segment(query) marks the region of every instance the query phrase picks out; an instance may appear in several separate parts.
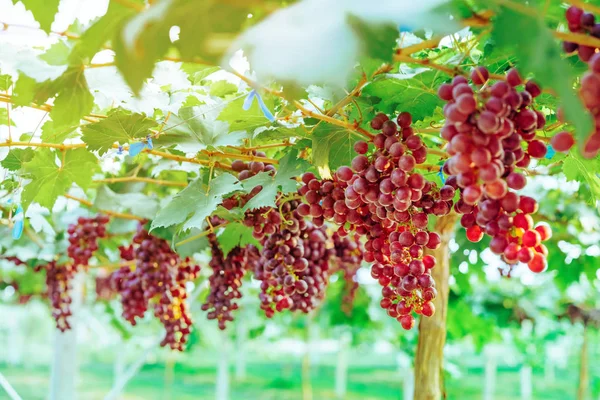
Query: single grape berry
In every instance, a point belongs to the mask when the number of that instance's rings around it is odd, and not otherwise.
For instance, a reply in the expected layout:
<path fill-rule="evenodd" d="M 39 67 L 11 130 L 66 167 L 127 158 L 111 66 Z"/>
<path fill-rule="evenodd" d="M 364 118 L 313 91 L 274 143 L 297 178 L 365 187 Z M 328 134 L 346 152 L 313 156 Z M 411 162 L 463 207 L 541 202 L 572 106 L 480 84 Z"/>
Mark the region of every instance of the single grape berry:
<path fill-rule="evenodd" d="M 483 237 L 484 233 L 482 229 L 477 225 L 473 225 L 466 230 L 466 235 L 469 241 L 474 242 L 479 242 Z"/>
<path fill-rule="evenodd" d="M 368 150 L 368 145 L 366 142 L 362 141 L 359 141 L 354 144 L 354 149 L 356 153 L 361 154 L 366 154 Z"/>
<path fill-rule="evenodd" d="M 570 132 L 563 131 L 553 136 L 550 142 L 551 145 L 554 150 L 560 152 L 568 152 L 575 143 L 573 136 Z"/>
<path fill-rule="evenodd" d="M 477 85 L 482 85 L 486 83 L 489 78 L 489 72 L 486 67 L 480 66 L 475 68 L 471 71 L 471 72 L 470 76 L 473 83 Z"/>
<path fill-rule="evenodd" d="M 507 72 L 506 77 L 506 82 L 512 87 L 518 86 L 519 85 L 523 82 L 521 77 L 517 69 L 513 68 L 512 68 Z"/>
<path fill-rule="evenodd" d="M 569 24 L 580 24 L 582 15 L 585 13 L 582 9 L 575 6 L 570 6 L 566 11 L 565 17 Z"/>
<path fill-rule="evenodd" d="M 402 112 L 398 115 L 397 120 L 397 124 L 402 128 L 409 128 L 412 123 L 412 117 L 410 113 L 408 112 Z"/>
<path fill-rule="evenodd" d="M 422 314 L 423 315 L 429 317 L 433 316 L 435 312 L 435 308 L 434 304 L 430 301 L 426 301 L 428 302 L 423 303 L 421 312 Z"/>
<path fill-rule="evenodd" d="M 528 263 L 528 266 L 531 271 L 537 273 L 543 272 L 547 267 L 547 261 L 544 255 L 539 253 L 535 253 L 532 260 Z"/>
<path fill-rule="evenodd" d="M 399 319 L 401 325 L 405 330 L 409 330 L 413 328 L 415 324 L 415 320 L 413 316 L 409 314 L 410 315 L 402 315 Z"/>
<path fill-rule="evenodd" d="M 527 151 L 530 156 L 534 158 L 542 158 L 546 155 L 547 151 L 547 148 L 544 142 L 540 140 L 533 140 L 529 142 L 529 143 Z"/>

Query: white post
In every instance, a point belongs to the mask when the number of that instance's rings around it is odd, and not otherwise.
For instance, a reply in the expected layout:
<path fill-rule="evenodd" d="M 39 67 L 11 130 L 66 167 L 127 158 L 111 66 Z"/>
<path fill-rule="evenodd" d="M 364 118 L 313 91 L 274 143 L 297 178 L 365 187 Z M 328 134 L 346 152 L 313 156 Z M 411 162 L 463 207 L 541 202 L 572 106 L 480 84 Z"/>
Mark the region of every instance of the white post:
<path fill-rule="evenodd" d="M 216 400 L 229 400 L 229 386 L 230 382 L 229 375 L 229 353 L 230 347 L 229 338 L 225 337 L 226 333 L 222 333 L 224 338 L 223 342 L 222 350 L 219 355 L 217 367 L 216 388 Z"/>
<path fill-rule="evenodd" d="M 248 335 L 248 332 L 244 318 L 240 318 L 236 326 L 236 344 L 235 355 L 236 353 L 235 362 L 235 378 L 237 382 L 246 380 L 246 343 Z"/>
<path fill-rule="evenodd" d="M 521 397 L 522 400 L 532 400 L 532 369 L 530 365 L 524 364 L 521 368 L 520 375 Z"/>
<path fill-rule="evenodd" d="M 125 342 L 121 341 L 120 348 L 120 350 L 116 352 L 114 361 L 113 370 L 113 386 L 116 386 L 123 377 L 125 373 L 126 366 L 125 362 L 126 362 L 125 358 L 126 352 Z M 117 394 L 114 399 L 116 400 L 120 397 Z"/>
<path fill-rule="evenodd" d="M 486 346 L 484 350 L 485 365 L 484 369 L 485 373 L 484 394 L 484 400 L 493 400 L 494 398 L 497 368 L 496 351 L 492 346 Z"/>
<path fill-rule="evenodd" d="M 54 352 L 51 370 L 51 376 L 49 400 L 77 400 L 76 383 L 78 373 L 77 354 L 77 331 L 79 310 L 81 306 L 83 293 L 84 276 L 81 272 L 73 278 L 73 286 L 71 294 L 72 302 L 70 306 L 71 311 L 70 322 L 71 329 L 63 332 L 56 329 L 54 335 Z"/>
<path fill-rule="evenodd" d="M 532 400 L 532 367 L 528 364 L 527 359 L 531 353 L 531 349 L 527 349 L 525 360 L 520 372 L 520 377 L 521 399 L 524 400 Z M 533 324 L 531 320 L 524 320 L 521 325 L 522 336 L 525 341 L 532 337 L 533 333 Z"/>
<path fill-rule="evenodd" d="M 335 382 L 335 390 L 337 398 L 344 399 L 346 396 L 349 354 L 349 349 L 352 338 L 351 332 L 347 331 L 342 334 L 342 335 L 339 341 L 339 348 L 336 367 Z"/>
<path fill-rule="evenodd" d="M 6 379 L 2 373 L 0 373 L 0 386 L 8 395 L 11 400 L 22 400 L 22 399 L 15 390 Z"/>
<path fill-rule="evenodd" d="M 144 351 L 143 353 L 137 360 L 130 364 L 126 371 L 124 371 L 115 383 L 109 392 L 105 397 L 104 400 L 116 400 L 122 392 L 126 385 L 137 373 L 145 363 L 147 358 L 152 351 L 156 349 L 159 345 L 159 341 L 155 341 L 150 344 Z"/>
<path fill-rule="evenodd" d="M 403 400 L 413 400 L 414 396 L 414 370 L 412 367 L 408 367 L 403 374 Z"/>
<path fill-rule="evenodd" d="M 23 321 L 20 321 L 22 313 L 18 313 L 12 312 L 15 310 L 10 310 L 11 317 L 7 318 L 8 326 L 7 344 L 6 349 L 8 364 L 14 366 L 22 364 L 22 343 L 23 335 L 19 331 L 19 327 Z"/>
<path fill-rule="evenodd" d="M 402 352 L 401 352 L 396 355 L 396 360 L 398 368 L 398 372 L 402 378 L 402 384 L 403 400 L 413 400 L 414 396 L 414 388 L 415 384 L 414 379 L 414 370 L 412 366 L 411 359 L 409 356 Z"/>

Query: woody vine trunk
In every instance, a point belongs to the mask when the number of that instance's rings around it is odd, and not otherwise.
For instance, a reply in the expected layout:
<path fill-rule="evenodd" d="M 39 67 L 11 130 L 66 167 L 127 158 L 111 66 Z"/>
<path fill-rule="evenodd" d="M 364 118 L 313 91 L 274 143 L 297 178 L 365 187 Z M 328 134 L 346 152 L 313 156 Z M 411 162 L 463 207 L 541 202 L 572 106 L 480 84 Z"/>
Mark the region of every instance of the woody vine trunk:
<path fill-rule="evenodd" d="M 446 337 L 446 324 L 449 289 L 449 265 L 450 259 L 449 242 L 453 235 L 455 224 L 458 217 L 455 213 L 438 219 L 434 230 L 440 234 L 442 240 L 439 248 L 429 252 L 435 257 L 437 262 L 432 271 L 432 275 L 436 283 L 438 295 L 434 301 L 436 312 L 431 318 L 420 318 L 419 329 L 419 336 L 414 368 L 415 372 L 415 400 L 438 400 L 446 398 L 444 389 L 443 376 L 443 353 Z"/>

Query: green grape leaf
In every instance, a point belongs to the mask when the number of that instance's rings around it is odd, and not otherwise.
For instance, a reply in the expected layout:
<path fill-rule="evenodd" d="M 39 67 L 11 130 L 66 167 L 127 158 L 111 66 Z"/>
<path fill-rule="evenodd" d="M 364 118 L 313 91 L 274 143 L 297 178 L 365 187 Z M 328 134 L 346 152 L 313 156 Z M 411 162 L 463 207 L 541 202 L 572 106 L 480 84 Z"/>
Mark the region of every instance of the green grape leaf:
<path fill-rule="evenodd" d="M 199 151 L 211 147 L 218 147 L 232 145 L 240 145 L 248 135 L 243 131 L 233 131 L 226 122 L 211 119 L 214 106 L 206 106 L 183 107 L 177 115 L 172 115 L 163 129 L 167 133 L 162 135 L 154 141 L 156 146 L 167 146 L 176 145 L 176 149 L 187 152 Z"/>
<path fill-rule="evenodd" d="M 381 59 L 377 59 L 366 57 L 362 57 L 359 61 L 359 68 L 356 69 L 360 74 L 364 73 L 366 77 L 372 77 L 375 72 L 385 64 Z M 360 76 L 355 75 L 356 79 L 360 79 Z M 356 85 L 357 81 L 355 81 L 354 86 Z"/>
<path fill-rule="evenodd" d="M 81 118 L 90 113 L 94 104 L 94 99 L 89 89 L 84 73 L 84 65 L 69 66 L 62 75 L 55 79 L 39 83 L 26 75 L 20 74 L 14 89 L 14 95 L 15 104 L 20 105 L 27 105 L 32 102 L 42 104 L 51 97 L 55 97 L 53 106 L 49 114 L 54 123 L 54 127 L 62 127 L 79 125 Z"/>
<path fill-rule="evenodd" d="M 171 45 L 177 48 L 184 59 L 193 59 L 197 58 L 214 63 L 219 60 L 248 19 L 248 15 L 252 10 L 251 5 L 238 1 L 235 7 L 219 2 L 199 2 L 195 0 L 183 0 L 177 1 L 163 0 L 156 3 L 126 21 L 113 40 L 117 66 L 134 93 L 138 94 L 145 80 L 150 77 L 154 68 L 154 63 L 167 53 L 171 44 L 168 32 L 173 25 L 180 28 L 179 39 Z"/>
<path fill-rule="evenodd" d="M 34 155 L 34 150 L 31 148 L 26 148 L 24 149 L 14 149 L 10 150 L 8 154 L 4 160 L 0 163 L 2 167 L 7 169 L 11 171 L 15 171 L 20 170 L 24 162 L 25 163 L 31 161 Z"/>
<path fill-rule="evenodd" d="M 0 183 L 0 188 L 1 188 L 9 192 L 10 192 L 16 189 L 19 185 L 20 184 L 16 181 L 12 179 L 7 179 L 1 182 Z"/>
<path fill-rule="evenodd" d="M 176 25 L 180 27 L 179 39 L 173 44 L 179 51 L 184 59 L 191 59 L 195 57 L 215 63 L 220 61 L 221 57 L 234 39 L 248 21 L 248 14 L 255 13 L 255 6 L 250 2 L 236 1 L 234 6 L 225 2 L 213 1 L 180 0 L 172 3 L 165 20 L 171 25 Z"/>
<path fill-rule="evenodd" d="M 9 124 L 9 116 L 7 108 L 0 108 L 0 125 L 4 125 L 8 126 Z M 10 122 L 10 126 L 16 126 L 13 119 L 11 118 Z"/>
<path fill-rule="evenodd" d="M 237 222 L 229 222 L 226 226 L 222 233 L 217 238 L 224 255 L 226 257 L 229 252 L 236 247 L 244 247 L 248 245 L 253 245 L 260 248 L 260 242 L 252 236 L 253 229 L 244 225 L 244 224 Z"/>
<path fill-rule="evenodd" d="M 69 57 L 71 63 L 81 63 L 91 59 L 102 47 L 108 40 L 116 35 L 126 20 L 135 14 L 135 10 L 120 3 L 115 1 L 110 1 L 107 12 L 93 23 L 81 36 L 75 45 Z M 144 2 L 135 1 L 141 4 Z"/>
<path fill-rule="evenodd" d="M 13 83 L 11 75 L 3 74 L 1 75 L 0 76 L 0 91 L 8 91 Z"/>
<path fill-rule="evenodd" d="M 212 74 L 220 70 L 220 68 L 216 66 L 212 66 L 199 64 L 189 63 L 182 63 L 181 68 L 188 76 L 189 81 L 194 85 L 202 85 L 207 77 Z"/>
<path fill-rule="evenodd" d="M 34 100 L 36 93 L 36 89 L 39 83 L 34 79 L 22 73 L 19 73 L 19 76 L 15 84 L 14 90 L 11 98 L 15 105 L 21 106 L 25 106 L 30 104 Z"/>
<path fill-rule="evenodd" d="M 90 113 L 94 104 L 94 99 L 89 89 L 84 73 L 84 68 L 82 64 L 81 66 L 70 67 L 56 80 L 51 84 L 56 90 L 57 95 L 52 109 L 50 115 L 56 126 L 70 126 L 79 124 L 81 118 Z"/>
<path fill-rule="evenodd" d="M 151 229 L 179 224 L 187 220 L 183 227 L 183 231 L 192 228 L 202 228 L 206 218 L 211 215 L 222 201 L 225 195 L 240 189 L 240 184 L 236 177 L 228 173 L 224 173 L 212 180 L 208 189 L 201 179 L 197 179 L 176 195 L 173 198 L 166 206 L 161 209 L 152 223 Z"/>
<path fill-rule="evenodd" d="M 363 55 L 372 59 L 378 59 L 384 62 L 391 62 L 396 41 L 399 36 L 399 30 L 393 25 L 370 24 L 355 15 L 349 14 L 346 20 L 354 32 L 359 38 L 361 42 L 362 50 Z"/>
<path fill-rule="evenodd" d="M 192 229 L 188 232 L 187 232 L 180 236 L 175 236 L 173 239 L 174 245 L 173 243 L 172 247 L 177 249 L 177 253 L 182 257 L 190 257 L 197 253 L 201 252 L 208 247 L 208 240 L 206 236 L 198 237 L 198 235 L 205 231 L 198 229 Z M 179 245 L 176 243 L 184 241 L 187 239 L 191 239 L 190 241 Z"/>
<path fill-rule="evenodd" d="M 378 110 L 389 114 L 394 112 L 398 108 L 402 111 L 410 111 L 414 121 L 419 121 L 425 118 L 430 117 L 436 108 L 443 105 L 437 94 L 437 87 L 446 79 L 439 72 L 426 69 L 418 69 L 414 74 L 402 75 L 389 75 L 384 79 L 380 79 L 366 86 L 363 90 L 363 94 L 374 96 L 380 98 L 381 102 L 374 107 Z"/>
<path fill-rule="evenodd" d="M 106 153 L 116 143 L 123 145 L 124 144 L 133 142 L 150 134 L 150 130 L 158 126 L 157 122 L 151 119 L 147 118 L 145 114 L 135 113 L 119 108 L 111 111 L 106 118 L 94 123 L 85 125 L 82 129 L 82 139 L 88 146 L 89 150 L 97 150 L 101 156 Z"/>
<path fill-rule="evenodd" d="M 47 63 L 47 64 L 52 65 L 59 66 L 68 64 L 69 60 L 69 56 L 71 52 L 71 48 L 66 41 L 59 41 L 54 44 L 44 53 L 38 57 Z"/>
<path fill-rule="evenodd" d="M 172 25 L 166 15 L 171 4 L 176 2 L 166 0 L 161 1 L 137 14 L 127 21 L 113 39 L 113 46 L 115 53 L 115 60 L 117 67 L 134 93 L 138 96 L 146 79 L 151 77 L 155 64 L 167 51 L 170 45 L 169 31 Z"/>
<path fill-rule="evenodd" d="M 573 150 L 571 150 L 568 157 L 565 158 L 563 164 L 563 172 L 568 181 L 574 181 L 585 182 L 589 187 L 592 198 L 589 200 L 593 202 L 600 200 L 600 178 L 597 174 L 600 169 L 600 158 L 588 159 L 584 158 Z"/>
<path fill-rule="evenodd" d="M 53 120 L 49 120 L 42 125 L 41 132 L 42 130 L 41 137 L 42 141 L 48 143 L 63 143 L 67 138 L 71 138 L 76 136 L 76 130 L 79 126 L 63 126 L 56 128 Z"/>
<path fill-rule="evenodd" d="M 32 180 L 24 189 L 22 195 L 22 202 L 25 209 L 34 201 L 50 210 L 58 197 L 66 193 L 74 182 L 83 189 L 87 189 L 91 183 L 93 174 L 99 167 L 96 157 L 86 149 L 80 148 L 67 151 L 63 154 L 46 148 L 37 149 L 32 160 L 23 164 L 26 171 Z M 59 166 L 56 161 L 57 157 L 61 160 Z"/>
<path fill-rule="evenodd" d="M 220 80 L 222 81 L 212 82 L 210 86 L 210 90 L 209 94 L 213 96 L 220 97 L 237 92 L 237 86 L 234 84 L 224 80 Z"/>
<path fill-rule="evenodd" d="M 573 88 L 574 69 L 562 58 L 562 48 L 557 44 L 551 32 L 547 27 L 542 12 L 527 14 L 516 11 L 506 7 L 502 7 L 496 19 L 492 36 L 498 46 L 513 49 L 519 61 L 519 69 L 521 73 L 526 74 L 531 73 L 542 87 L 553 89 L 557 94 L 566 119 L 576 127 L 575 133 L 577 142 L 583 144 L 593 129 L 593 122 Z"/>
<path fill-rule="evenodd" d="M 261 110 L 257 100 L 254 100 L 249 110 L 243 110 L 242 107 L 246 98 L 242 97 L 228 103 L 219 115 L 218 120 L 228 122 L 231 131 L 244 130 L 252 130 L 259 127 L 270 124 L 270 122 L 265 116 Z M 263 100 L 267 108 L 273 112 L 274 104 L 272 96 L 263 96 Z"/>
<path fill-rule="evenodd" d="M 58 11 L 60 0 L 13 0 L 13 5 L 20 1 L 25 7 L 25 8 L 31 12 L 36 20 L 40 25 L 41 29 L 50 34 L 52 23 Z"/>
<path fill-rule="evenodd" d="M 351 160 L 355 155 L 353 148 L 354 144 L 358 139 L 354 136 L 353 132 L 344 128 L 332 125 L 320 123 L 313 132 L 312 147 L 313 164 L 317 167 L 322 177 L 331 177 L 331 170 L 335 172 L 339 166 L 346 165 L 350 165 Z"/>
<path fill-rule="evenodd" d="M 98 189 L 94 202 L 94 207 L 98 209 L 115 211 L 119 212 L 124 211 L 133 213 L 135 215 L 148 219 L 152 218 L 156 215 L 160 208 L 159 202 L 157 198 L 151 197 L 142 193 L 117 193 L 105 186 L 103 186 Z"/>
<path fill-rule="evenodd" d="M 297 191 L 297 182 L 295 178 L 300 176 L 304 172 L 308 170 L 309 164 L 307 161 L 297 158 L 298 151 L 294 148 L 282 158 L 279 163 L 277 174 L 273 176 L 266 172 L 262 172 L 248 179 L 242 181 L 242 186 L 245 191 L 250 192 L 255 186 L 262 186 L 262 190 L 245 204 L 244 210 L 249 210 L 264 207 L 276 207 L 275 200 L 279 192 L 284 194 Z"/>
<path fill-rule="evenodd" d="M 256 129 L 253 134 L 253 139 L 264 141 L 275 140 L 279 141 L 284 140 L 288 140 L 291 138 L 306 138 L 310 137 L 305 127 L 301 126 L 294 128 L 290 128 L 282 126 L 270 126 Z"/>

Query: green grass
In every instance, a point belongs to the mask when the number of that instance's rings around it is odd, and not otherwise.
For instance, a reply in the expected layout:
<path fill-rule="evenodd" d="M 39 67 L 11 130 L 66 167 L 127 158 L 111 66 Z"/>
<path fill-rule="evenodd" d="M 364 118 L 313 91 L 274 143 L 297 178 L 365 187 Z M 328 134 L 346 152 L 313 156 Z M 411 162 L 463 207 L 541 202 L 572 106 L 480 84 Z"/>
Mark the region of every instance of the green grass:
<path fill-rule="evenodd" d="M 147 365 L 127 384 L 123 400 L 214 400 L 214 386 L 216 371 L 212 368 L 191 368 L 179 365 L 175 366 L 173 383 L 165 384 L 165 365 Z M 230 398 L 234 400 L 299 400 L 303 397 L 300 364 L 282 364 L 265 363 L 248 365 L 246 381 L 237 382 L 232 378 Z M 348 400 L 368 400 L 401 399 L 401 380 L 397 371 L 391 368 L 350 368 L 348 378 Z M 49 384 L 49 370 L 45 368 L 27 369 L 0 365 L 0 369 L 24 400 L 42 400 L 46 398 Z M 78 390 L 81 399 L 90 400 L 102 399 L 112 385 L 112 365 L 98 363 L 81 366 Z M 561 371 L 554 382 L 545 382 L 541 371 L 534 370 L 533 383 L 535 400 L 562 400 L 575 398 L 577 372 Z M 464 369 L 461 379 L 447 379 L 448 399 L 479 400 L 482 396 L 484 378 L 482 369 Z M 334 399 L 334 368 L 319 366 L 311 369 L 311 383 L 314 400 Z M 496 384 L 496 400 L 519 399 L 520 382 L 518 369 L 499 369 Z M 9 398 L 0 389 L 0 399 Z"/>

